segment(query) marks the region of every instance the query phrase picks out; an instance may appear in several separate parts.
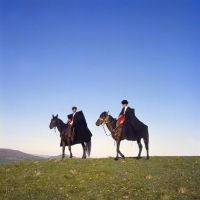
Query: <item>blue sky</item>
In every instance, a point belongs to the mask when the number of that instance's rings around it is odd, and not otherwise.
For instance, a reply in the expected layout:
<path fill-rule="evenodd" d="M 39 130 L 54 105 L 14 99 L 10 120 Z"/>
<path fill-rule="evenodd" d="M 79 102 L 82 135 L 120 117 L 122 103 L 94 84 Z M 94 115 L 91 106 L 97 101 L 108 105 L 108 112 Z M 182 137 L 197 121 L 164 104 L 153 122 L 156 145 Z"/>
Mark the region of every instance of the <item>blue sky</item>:
<path fill-rule="evenodd" d="M 101 113 L 109 110 L 112 117 L 117 117 L 121 110 L 121 101 L 127 98 L 130 107 L 135 108 L 136 116 L 149 127 L 150 141 L 150 155 L 167 156 L 200 155 L 200 130 L 199 126 L 200 116 L 200 15 L 200 2 L 196 0 L 139 1 L 121 0 L 73 0 L 43 1 L 33 0 L 28 1 L 0 0 L 0 118 L 1 122 L 0 131 L 0 147 L 20 150 L 27 153 L 55 155 L 61 154 L 60 140 L 54 131 L 49 129 L 49 125 L 52 115 L 58 114 L 60 119 L 66 121 L 73 105 L 84 112 L 89 128 L 93 134 L 92 141 L 92 157 L 102 157 L 115 156 L 115 148 L 113 139 L 105 135 L 102 127 L 97 127 L 95 123 Z M 121 145 L 121 151 L 127 156 L 136 156 L 138 152 L 137 142 L 123 141 Z M 82 156 L 82 145 L 75 145 L 72 149 L 74 156 Z M 146 154 L 144 148 L 142 155 Z"/>

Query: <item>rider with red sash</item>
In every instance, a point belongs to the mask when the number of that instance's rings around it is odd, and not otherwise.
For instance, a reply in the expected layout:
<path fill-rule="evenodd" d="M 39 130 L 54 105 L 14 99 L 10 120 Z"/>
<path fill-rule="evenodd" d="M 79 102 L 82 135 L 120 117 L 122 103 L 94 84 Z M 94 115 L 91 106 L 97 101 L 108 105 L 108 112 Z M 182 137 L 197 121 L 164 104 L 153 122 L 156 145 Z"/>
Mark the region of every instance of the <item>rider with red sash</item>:
<path fill-rule="evenodd" d="M 120 120 L 120 124 L 123 124 L 125 120 L 125 114 L 128 107 L 128 101 L 126 100 L 124 100 L 120 103 L 122 103 L 123 108 L 118 117 Z"/>
<path fill-rule="evenodd" d="M 123 107 L 120 113 L 118 118 L 123 126 L 122 129 L 122 134 L 121 139 L 134 140 L 132 139 L 136 140 L 140 138 L 141 137 L 140 132 L 142 127 L 147 126 L 141 122 L 135 115 L 135 109 L 131 108 L 128 105 L 128 101 L 126 100 L 124 100 L 121 102 Z"/>

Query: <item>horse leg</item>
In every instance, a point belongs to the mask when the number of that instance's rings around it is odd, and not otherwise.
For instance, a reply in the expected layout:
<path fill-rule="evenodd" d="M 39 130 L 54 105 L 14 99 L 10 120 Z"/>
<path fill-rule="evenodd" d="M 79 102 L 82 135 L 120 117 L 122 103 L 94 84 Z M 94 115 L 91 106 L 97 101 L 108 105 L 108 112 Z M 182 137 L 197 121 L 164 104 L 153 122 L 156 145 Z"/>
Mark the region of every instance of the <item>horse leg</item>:
<path fill-rule="evenodd" d="M 117 139 L 116 144 L 117 144 L 116 147 L 116 155 L 115 160 L 118 160 L 118 155 L 119 151 L 118 153 L 120 143 L 119 142 Z"/>
<path fill-rule="evenodd" d="M 83 154 L 82 159 L 86 159 L 86 147 L 83 141 L 81 144 L 83 148 Z"/>
<path fill-rule="evenodd" d="M 69 138 L 68 143 L 68 149 L 70 153 L 70 158 L 74 157 L 73 156 L 71 150 L 71 142 Z"/>
<path fill-rule="evenodd" d="M 137 139 L 138 148 L 139 146 L 139 151 L 137 159 L 141 158 L 141 152 L 143 147 L 141 143 L 141 139 L 139 139 L 138 141 Z"/>
<path fill-rule="evenodd" d="M 149 142 L 149 138 L 148 133 L 143 139 L 145 146 L 147 154 L 146 160 L 147 159 L 149 159 L 149 144 L 148 146 Z"/>
<path fill-rule="evenodd" d="M 66 157 L 65 156 L 65 142 L 66 141 L 62 140 L 62 158 Z"/>
<path fill-rule="evenodd" d="M 91 140 L 87 142 L 86 141 L 86 145 L 85 150 L 88 156 L 89 157 L 90 157 L 91 149 Z"/>
<path fill-rule="evenodd" d="M 116 148 L 117 154 L 115 158 L 115 160 L 118 160 L 118 155 L 119 153 L 121 157 L 124 158 L 126 157 L 121 153 L 119 149 L 120 147 L 120 142 L 121 142 L 119 138 L 116 143 L 117 143 L 117 147 Z"/>

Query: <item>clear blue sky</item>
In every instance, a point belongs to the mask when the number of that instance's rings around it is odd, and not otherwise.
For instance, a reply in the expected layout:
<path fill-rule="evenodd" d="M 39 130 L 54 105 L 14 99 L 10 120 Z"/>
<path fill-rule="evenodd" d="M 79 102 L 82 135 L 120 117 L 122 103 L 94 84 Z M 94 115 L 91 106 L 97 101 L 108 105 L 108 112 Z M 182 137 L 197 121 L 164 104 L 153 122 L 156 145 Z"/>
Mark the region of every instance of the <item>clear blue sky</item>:
<path fill-rule="evenodd" d="M 200 0 L 137 0 L 133 1 L 129 0 L 40 0 L 0 0 L 0 122 L 0 148 L 10 148 L 33 154 L 41 154 L 56 155 L 61 154 L 60 138 L 48 127 L 53 114 L 58 114 L 63 121 L 67 121 L 67 115 L 71 113 L 71 107 L 76 106 L 84 112 L 89 128 L 93 134 L 92 141 L 92 157 L 102 157 L 115 156 L 115 148 L 113 138 L 106 137 L 102 127 L 97 127 L 95 123 L 101 113 L 109 110 L 112 117 L 117 117 L 122 108 L 121 101 L 127 98 L 130 107 L 135 108 L 136 116 L 149 127 L 150 141 L 150 155 L 158 155 L 162 156 L 173 155 L 200 155 L 200 129 L 199 125 L 200 117 Z M 138 152 L 137 142 L 123 141 L 121 145 L 121 151 L 127 156 L 136 156 Z M 74 156 L 82 156 L 82 145 L 75 145 L 72 149 Z M 146 155 L 145 148 L 141 156 Z"/>

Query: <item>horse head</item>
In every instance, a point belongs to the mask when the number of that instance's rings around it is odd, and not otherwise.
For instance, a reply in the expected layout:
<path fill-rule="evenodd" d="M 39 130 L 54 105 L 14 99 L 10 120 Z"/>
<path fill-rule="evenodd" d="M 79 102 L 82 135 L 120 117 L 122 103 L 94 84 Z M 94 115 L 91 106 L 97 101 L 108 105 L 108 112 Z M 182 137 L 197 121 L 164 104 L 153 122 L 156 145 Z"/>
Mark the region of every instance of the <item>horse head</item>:
<path fill-rule="evenodd" d="M 58 113 L 56 116 L 52 115 L 52 118 L 49 126 L 51 130 L 54 126 L 55 128 L 58 124 Z"/>
<path fill-rule="evenodd" d="M 97 126 L 108 123 L 109 113 L 108 115 L 109 111 L 108 112 L 104 111 L 104 113 L 103 111 L 96 122 L 96 124 Z"/>

